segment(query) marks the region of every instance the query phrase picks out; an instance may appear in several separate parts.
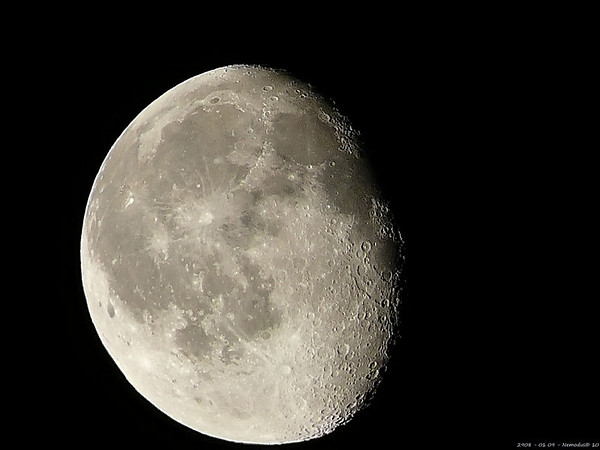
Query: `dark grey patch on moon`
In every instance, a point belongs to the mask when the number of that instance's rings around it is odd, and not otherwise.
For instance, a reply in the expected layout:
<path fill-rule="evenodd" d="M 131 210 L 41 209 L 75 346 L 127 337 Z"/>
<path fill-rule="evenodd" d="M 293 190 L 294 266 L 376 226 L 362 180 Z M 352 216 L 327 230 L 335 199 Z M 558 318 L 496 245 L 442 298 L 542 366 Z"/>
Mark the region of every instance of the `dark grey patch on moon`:
<path fill-rule="evenodd" d="M 324 124 L 313 115 L 304 115 L 296 113 L 285 113 L 277 116 L 273 121 L 274 130 L 273 135 L 273 144 L 277 151 L 282 157 L 302 165 L 318 165 L 324 162 L 334 160 L 338 151 L 338 142 L 329 125 Z"/>

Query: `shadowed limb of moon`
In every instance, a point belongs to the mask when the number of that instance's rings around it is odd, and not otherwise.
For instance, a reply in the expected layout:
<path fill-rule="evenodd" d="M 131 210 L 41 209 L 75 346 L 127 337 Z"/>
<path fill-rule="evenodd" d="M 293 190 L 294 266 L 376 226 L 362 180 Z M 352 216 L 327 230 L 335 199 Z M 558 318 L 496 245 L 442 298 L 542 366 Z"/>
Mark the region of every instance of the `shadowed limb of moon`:
<path fill-rule="evenodd" d="M 88 200 L 81 239 L 81 259 L 84 287 L 92 320 L 105 347 L 130 383 L 149 401 L 173 419 L 204 434 L 236 442 L 271 444 L 300 441 L 322 436 L 348 420 L 362 407 L 379 382 L 397 317 L 397 289 L 402 241 L 367 162 L 361 155 L 355 132 L 346 119 L 309 86 L 282 72 L 255 66 L 229 66 L 198 75 L 171 89 L 143 110 L 118 138 L 99 170 Z"/>

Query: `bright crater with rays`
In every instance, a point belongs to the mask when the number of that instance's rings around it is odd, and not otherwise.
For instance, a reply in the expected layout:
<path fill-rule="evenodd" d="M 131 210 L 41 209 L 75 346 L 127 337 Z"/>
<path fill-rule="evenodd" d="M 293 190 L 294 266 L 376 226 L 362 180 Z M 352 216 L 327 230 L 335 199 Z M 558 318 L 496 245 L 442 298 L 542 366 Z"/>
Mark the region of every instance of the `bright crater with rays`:
<path fill-rule="evenodd" d="M 380 380 L 396 325 L 402 241 L 376 180 L 347 120 L 309 86 L 282 72 L 255 66 L 229 66 L 196 76 L 170 90 L 142 111 L 119 137 L 101 167 L 88 200 L 81 241 L 82 275 L 91 318 L 105 347 L 132 386 L 159 409 L 177 421 L 204 434 L 237 442 L 273 444 L 306 440 L 328 434 L 359 411 Z"/>

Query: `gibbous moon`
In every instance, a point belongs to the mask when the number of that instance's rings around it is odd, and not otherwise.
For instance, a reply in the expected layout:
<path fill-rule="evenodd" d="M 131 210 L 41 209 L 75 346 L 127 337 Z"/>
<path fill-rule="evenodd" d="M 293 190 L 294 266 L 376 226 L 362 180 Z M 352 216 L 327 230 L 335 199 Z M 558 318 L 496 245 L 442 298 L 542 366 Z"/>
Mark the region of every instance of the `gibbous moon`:
<path fill-rule="evenodd" d="M 81 268 L 89 312 L 102 342 L 128 381 L 142 396 L 173 419 L 201 433 L 226 440 L 246 443 L 277 444 L 307 440 L 329 433 L 361 409 L 375 389 L 385 367 L 396 324 L 402 240 L 350 122 L 310 86 L 281 71 L 255 66 L 236 65 L 212 70 L 177 85 L 146 107 L 117 139 L 100 168 L 87 203 L 81 239 Z"/>

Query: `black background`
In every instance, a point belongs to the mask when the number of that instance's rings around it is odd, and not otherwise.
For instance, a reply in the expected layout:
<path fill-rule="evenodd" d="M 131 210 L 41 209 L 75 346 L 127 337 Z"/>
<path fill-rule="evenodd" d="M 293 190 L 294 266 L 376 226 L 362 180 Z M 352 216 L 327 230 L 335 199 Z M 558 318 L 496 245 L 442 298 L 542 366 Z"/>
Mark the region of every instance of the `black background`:
<path fill-rule="evenodd" d="M 34 186 L 42 192 L 43 204 L 33 212 L 32 246 L 22 267 L 49 276 L 47 281 L 32 282 L 27 292 L 40 308 L 22 313 L 35 316 L 30 334 L 34 343 L 24 346 L 25 362 L 15 378 L 26 383 L 33 394 L 15 417 L 33 428 L 21 438 L 80 447 L 90 444 L 123 448 L 255 448 L 206 437 L 166 417 L 139 395 L 126 381 L 103 348 L 91 322 L 81 284 L 79 242 L 85 205 L 99 166 L 117 137 L 142 109 L 167 90 L 190 77 L 226 64 L 259 64 L 285 69 L 333 100 L 358 130 L 388 195 L 406 243 L 405 293 L 402 305 L 401 337 L 392 351 L 392 362 L 370 407 L 328 436 L 286 448 L 340 448 L 356 445 L 405 448 L 516 448 L 517 442 L 598 442 L 598 330 L 595 245 L 597 200 L 592 145 L 583 138 L 592 123 L 586 112 L 590 63 L 576 43 L 586 41 L 585 28 L 573 35 L 532 15 L 523 21 L 447 20 L 444 11 L 394 15 L 389 11 L 346 18 L 293 7 L 248 24 L 244 18 L 224 27 L 227 10 L 196 15 L 185 25 L 159 14 L 134 32 L 117 19 L 95 23 L 89 18 L 47 27 L 19 56 L 28 94 L 23 115 L 26 158 L 34 158 L 41 171 Z M 305 17 L 286 26 L 285 16 Z"/>

